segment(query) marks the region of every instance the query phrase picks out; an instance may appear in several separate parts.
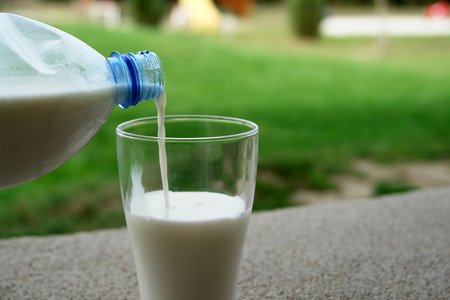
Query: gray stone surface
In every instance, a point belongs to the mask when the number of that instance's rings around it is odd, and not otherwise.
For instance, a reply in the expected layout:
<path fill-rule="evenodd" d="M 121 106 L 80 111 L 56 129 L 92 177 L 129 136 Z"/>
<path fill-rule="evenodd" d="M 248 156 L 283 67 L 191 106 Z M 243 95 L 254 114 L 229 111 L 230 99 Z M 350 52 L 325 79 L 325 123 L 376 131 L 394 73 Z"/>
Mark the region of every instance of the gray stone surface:
<path fill-rule="evenodd" d="M 247 241 L 239 286 L 240 299 L 450 299 L 450 188 L 428 190 L 365 201 L 339 203 L 253 214 Z M 138 293 L 136 277 L 127 235 L 124 229 L 39 238 L 31 237 L 0 240 L 0 299 L 138 299 Z"/>

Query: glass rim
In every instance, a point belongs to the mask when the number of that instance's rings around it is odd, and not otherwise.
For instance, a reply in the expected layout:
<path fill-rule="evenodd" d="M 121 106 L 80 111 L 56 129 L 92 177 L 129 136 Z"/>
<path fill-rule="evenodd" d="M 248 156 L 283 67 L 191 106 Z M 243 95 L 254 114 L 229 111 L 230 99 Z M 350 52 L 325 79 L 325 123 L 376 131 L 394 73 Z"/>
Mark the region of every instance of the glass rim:
<path fill-rule="evenodd" d="M 190 115 L 166 115 L 164 121 L 176 119 L 189 119 L 191 120 L 196 119 L 229 122 L 240 123 L 240 124 L 248 127 L 247 130 L 233 134 L 216 136 L 190 137 L 169 137 L 159 138 L 158 136 L 137 134 L 126 131 L 126 129 L 140 123 L 144 123 L 150 121 L 157 121 L 157 116 L 147 117 L 129 120 L 118 125 L 116 131 L 117 136 L 123 137 L 131 139 L 148 140 L 180 141 L 204 141 L 227 140 L 233 140 L 231 139 L 250 137 L 259 133 L 259 126 L 254 122 L 239 118 L 231 117 L 208 115 Z"/>

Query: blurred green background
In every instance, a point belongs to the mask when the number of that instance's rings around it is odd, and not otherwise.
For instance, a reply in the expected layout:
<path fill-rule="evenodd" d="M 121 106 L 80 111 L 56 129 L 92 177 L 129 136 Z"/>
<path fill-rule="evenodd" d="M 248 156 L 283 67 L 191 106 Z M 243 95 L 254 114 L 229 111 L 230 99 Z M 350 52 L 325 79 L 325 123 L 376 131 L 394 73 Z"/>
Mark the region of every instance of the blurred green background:
<path fill-rule="evenodd" d="M 407 177 L 390 176 L 385 171 L 367 181 L 368 175 L 354 166 L 372 164 L 382 169 L 394 165 L 412 163 L 438 165 L 445 171 L 449 169 L 450 147 L 450 36 L 432 37 L 333 37 L 328 36 L 304 37 L 291 27 L 289 7 L 286 2 L 270 1 L 250 3 L 251 8 L 233 21 L 233 34 L 201 34 L 171 28 L 168 23 L 168 14 L 175 1 L 165 2 L 160 21 L 139 25 L 133 22 L 131 2 L 123 0 L 118 4 L 123 15 L 120 26 L 106 26 L 97 20 L 88 20 L 81 14 L 69 13 L 74 4 L 69 1 L 6 1 L 1 4 L 2 11 L 12 11 L 40 19 L 76 36 L 106 56 L 112 51 L 131 52 L 147 49 L 157 52 L 164 64 L 168 99 L 167 114 L 200 114 L 223 115 L 249 119 L 260 125 L 260 158 L 254 210 L 262 210 L 311 203 L 302 199 L 301 191 L 310 191 L 310 195 L 337 195 L 345 198 L 350 195 L 339 193 L 344 187 L 339 179 L 346 177 L 365 182 L 370 191 L 367 196 L 409 190 L 422 186 L 420 182 L 409 182 Z M 127 110 L 116 108 L 104 126 L 85 148 L 72 159 L 53 172 L 24 185 L 0 191 L 0 238 L 23 235 L 42 235 L 123 226 L 124 222 L 118 183 L 115 147 L 115 127 L 122 122 L 134 118 L 157 115 L 155 105 L 149 101 Z M 337 1 L 326 5 L 336 15 L 373 15 L 375 4 L 362 1 Z M 390 10 L 404 15 L 423 14 L 423 2 L 397 2 L 390 5 Z M 218 5 L 225 10 L 223 2 Z"/>

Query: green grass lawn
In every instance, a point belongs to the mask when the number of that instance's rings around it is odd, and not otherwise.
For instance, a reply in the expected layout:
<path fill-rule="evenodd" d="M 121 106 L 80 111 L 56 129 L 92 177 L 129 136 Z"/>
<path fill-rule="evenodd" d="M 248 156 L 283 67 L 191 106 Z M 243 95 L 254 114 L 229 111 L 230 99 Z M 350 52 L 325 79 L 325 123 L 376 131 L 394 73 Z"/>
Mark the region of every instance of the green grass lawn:
<path fill-rule="evenodd" d="M 388 161 L 450 158 L 450 42 L 448 38 L 392 40 L 387 52 L 381 56 L 373 52 L 373 41 L 366 39 L 325 39 L 319 42 L 293 42 L 291 46 L 275 44 L 271 47 L 259 47 L 261 39 L 253 42 L 242 37 L 205 37 L 179 33 L 164 33 L 146 29 L 111 31 L 97 26 L 72 24 L 59 27 L 80 38 L 106 56 L 112 51 L 131 52 L 147 49 L 157 52 L 164 63 L 168 98 L 167 114 L 201 114 L 224 115 L 250 119 L 260 125 L 260 171 L 275 173 L 283 182 L 258 181 L 255 203 L 255 209 L 267 209 L 290 205 L 289 196 L 297 188 L 302 186 L 320 189 L 332 188 L 327 176 L 336 172 L 345 171 L 348 162 L 357 157 Z M 115 127 L 125 120 L 157 114 L 153 103 L 147 102 L 126 110 L 116 108 L 105 125 L 88 145 L 75 157 L 57 170 L 30 183 L 0 192 L 0 237 L 21 235 L 61 233 L 124 225 L 117 175 L 115 151 Z"/>

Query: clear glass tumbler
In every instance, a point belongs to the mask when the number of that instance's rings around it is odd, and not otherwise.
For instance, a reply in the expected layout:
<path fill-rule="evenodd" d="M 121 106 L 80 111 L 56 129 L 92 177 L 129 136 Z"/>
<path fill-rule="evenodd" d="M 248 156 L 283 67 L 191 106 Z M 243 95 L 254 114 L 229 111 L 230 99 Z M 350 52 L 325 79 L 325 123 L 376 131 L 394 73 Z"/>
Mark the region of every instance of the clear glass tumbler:
<path fill-rule="evenodd" d="M 146 118 L 129 121 L 117 126 L 117 152 L 122 199 L 138 277 L 141 300 L 236 300 L 236 290 L 243 247 L 253 202 L 256 176 L 258 149 L 258 126 L 250 121 L 226 117 L 185 115 L 187 116 L 167 116 L 165 120 L 166 136 L 163 140 L 166 148 L 169 191 L 169 202 L 164 201 L 159 156 L 157 118 Z"/>

